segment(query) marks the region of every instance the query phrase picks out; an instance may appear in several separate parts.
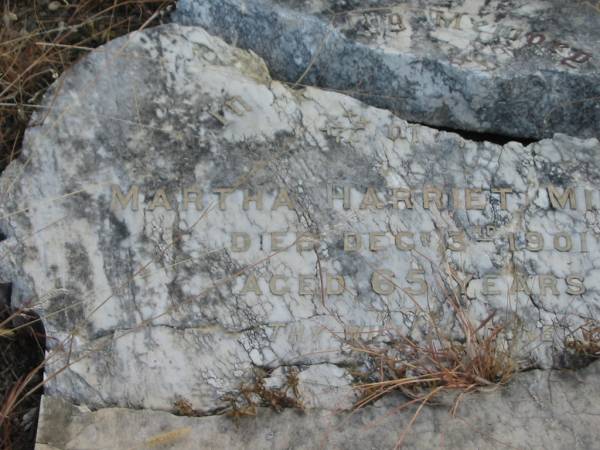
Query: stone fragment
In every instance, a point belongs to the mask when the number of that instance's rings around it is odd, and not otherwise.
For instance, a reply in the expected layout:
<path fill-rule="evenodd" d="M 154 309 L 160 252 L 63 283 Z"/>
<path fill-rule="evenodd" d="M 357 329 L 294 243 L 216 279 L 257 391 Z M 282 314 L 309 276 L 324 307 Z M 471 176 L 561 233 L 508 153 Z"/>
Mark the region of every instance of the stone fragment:
<path fill-rule="evenodd" d="M 246 417 L 237 422 L 225 416 L 199 417 L 177 417 L 164 412 L 109 408 L 93 412 L 53 397 L 45 397 L 36 450 L 97 450 L 157 448 L 148 444 L 162 442 L 161 448 L 182 450 L 211 449 L 308 449 L 323 448 L 357 450 L 394 448 L 415 411 L 398 412 L 398 405 L 404 401 L 396 397 L 353 413 L 316 410 L 303 414 L 290 410 L 278 414 L 264 408 L 254 417 Z M 542 448 L 546 450 L 585 450 L 596 448 L 600 413 L 598 402 L 600 367 L 596 364 L 578 373 L 533 371 L 518 375 L 513 382 L 502 390 L 468 395 L 461 402 L 455 417 L 451 416 L 452 397 L 434 407 L 424 408 L 407 434 L 402 449 L 467 449 Z"/>
<path fill-rule="evenodd" d="M 459 347 L 466 342 L 465 326 L 488 337 L 496 326 L 505 326 L 500 345 L 511 350 L 511 363 L 523 368 L 564 366 L 565 339 L 599 315 L 600 142 L 560 136 L 525 147 L 515 141 L 504 146 L 466 140 L 457 135 L 412 124 L 350 97 L 313 88 L 294 90 L 270 78 L 263 60 L 251 53 L 233 48 L 199 28 L 172 25 L 130 34 L 93 52 L 58 80 L 25 136 L 23 151 L 0 178 L 0 231 L 8 237 L 0 246 L 0 282 L 11 282 L 13 307 L 35 304 L 46 330 L 48 351 L 46 395 L 94 409 L 117 407 L 171 411 L 180 400 L 201 415 L 223 413 L 234 396 L 258 379 L 275 388 L 293 370 L 307 410 L 347 408 L 358 398 L 351 386 L 373 369 L 352 347 L 365 340 L 384 349 L 403 339 L 425 347 L 434 336 Z"/>
<path fill-rule="evenodd" d="M 460 130 L 490 133 L 529 139 L 549 137 L 558 132 L 583 138 L 598 136 L 600 128 L 600 32 L 600 4 L 594 1 L 518 0 L 431 0 L 407 1 L 395 0 L 179 0 L 174 18 L 178 23 L 198 25 L 236 45 L 254 51 L 266 60 L 274 77 L 290 82 L 292 86 L 308 84 L 343 92 L 376 106 L 390 109 L 406 120 Z"/>

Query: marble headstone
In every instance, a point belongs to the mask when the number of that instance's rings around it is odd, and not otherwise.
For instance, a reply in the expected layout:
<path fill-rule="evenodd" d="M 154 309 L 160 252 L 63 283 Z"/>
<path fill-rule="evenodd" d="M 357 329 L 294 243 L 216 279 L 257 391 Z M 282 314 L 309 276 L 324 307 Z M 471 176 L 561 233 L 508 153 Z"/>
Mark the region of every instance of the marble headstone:
<path fill-rule="evenodd" d="M 441 127 L 533 139 L 551 136 L 557 132 L 580 137 L 598 136 L 600 121 L 600 53 L 600 3 L 587 1 L 533 0 L 416 0 L 179 0 L 175 20 L 180 23 L 198 25 L 236 45 L 253 51 L 265 59 L 274 77 L 298 85 L 314 85 L 350 94 L 373 105 L 390 109 L 406 120 Z"/>
<path fill-rule="evenodd" d="M 578 139 L 562 135 L 527 146 L 514 142 L 499 146 L 416 125 L 350 97 L 313 88 L 293 89 L 271 79 L 263 61 L 252 53 L 233 48 L 199 28 L 170 25 L 131 34 L 94 51 L 57 81 L 25 137 L 22 154 L 1 176 L 0 229 L 8 237 L 0 245 L 0 281 L 13 283 L 13 306 L 35 306 L 45 325 L 48 351 L 46 397 L 96 409 L 114 407 L 171 411 L 176 400 L 184 397 L 201 415 L 222 411 L 228 397 L 259 368 L 277 379 L 283 367 L 298 369 L 299 390 L 308 409 L 349 408 L 355 400 L 353 371 L 360 362 L 347 346 L 346 338 L 386 330 L 382 342 L 404 335 L 418 343 L 427 341 L 431 317 L 446 336 L 461 336 L 452 297 L 475 324 L 486 320 L 486 327 L 515 316 L 514 345 L 521 367 L 560 367 L 565 332 L 598 315 L 600 304 L 600 145 L 597 139 Z"/>

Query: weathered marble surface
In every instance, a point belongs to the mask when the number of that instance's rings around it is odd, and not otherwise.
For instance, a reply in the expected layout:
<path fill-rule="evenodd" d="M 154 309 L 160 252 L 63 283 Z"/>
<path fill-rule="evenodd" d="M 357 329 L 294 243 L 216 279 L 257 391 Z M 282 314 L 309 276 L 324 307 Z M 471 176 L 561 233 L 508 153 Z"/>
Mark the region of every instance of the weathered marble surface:
<path fill-rule="evenodd" d="M 158 448 L 167 449 L 339 449 L 393 449 L 415 410 L 398 413 L 395 408 L 401 399 L 394 398 L 352 414 L 318 410 L 303 414 L 290 410 L 278 414 L 268 410 L 260 410 L 258 416 L 244 418 L 237 423 L 224 415 L 198 418 L 179 417 L 163 412 L 108 408 L 93 412 L 52 397 L 44 397 L 42 419 L 38 433 L 36 450 L 97 450 Z M 600 367 L 597 363 L 577 373 L 536 371 L 519 374 L 512 383 L 501 391 L 473 394 L 466 397 L 453 418 L 449 412 L 451 398 L 437 406 L 424 409 L 406 437 L 404 449 L 530 449 L 561 450 L 570 449 L 587 450 L 596 448 L 600 421 L 598 394 L 600 390 Z M 162 438 L 162 446 L 150 444 Z"/>
<path fill-rule="evenodd" d="M 456 135 L 406 123 L 388 112 L 365 105 L 353 98 L 316 89 L 292 90 L 270 79 L 264 61 L 198 29 L 172 25 L 132 34 L 93 52 L 58 81 L 26 135 L 22 154 L 2 175 L 1 229 L 9 238 L 0 245 L 0 281 L 13 282 L 13 305 L 35 304 L 46 327 L 49 356 L 47 394 L 94 408 L 122 407 L 171 411 L 177 398 L 185 398 L 201 413 L 214 413 L 228 404 L 225 398 L 258 368 L 269 371 L 292 366 L 299 370 L 300 388 L 309 408 L 348 408 L 355 400 L 350 372 L 358 363 L 345 344 L 347 338 L 378 335 L 381 343 L 403 334 L 421 343 L 431 337 L 431 317 L 446 336 L 462 337 L 449 297 L 458 280 L 474 277 L 459 300 L 475 325 L 497 312 L 487 326 L 514 316 L 511 338 L 516 360 L 524 367 L 560 366 L 564 334 L 589 319 L 599 317 L 598 210 L 585 211 L 584 189 L 591 190 L 593 205 L 599 205 L 600 144 L 596 139 L 582 140 L 560 136 L 525 147 L 515 142 L 502 146 L 467 141 Z M 465 209 L 464 191 L 452 208 L 424 205 L 422 190 L 431 185 L 445 189 L 483 188 L 472 204 L 483 203 L 482 210 Z M 577 209 L 551 207 L 546 186 L 577 190 Z M 343 234 L 360 232 L 366 246 L 370 233 L 385 233 L 366 250 L 344 251 Z M 413 208 L 394 208 L 386 198 L 395 186 L 414 189 Z M 349 188 L 351 209 L 328 199 L 328 183 Z M 139 208 L 121 206 L 112 189 L 127 190 L 139 187 Z M 523 250 L 525 230 L 541 233 L 546 241 L 541 251 Z M 180 189 L 192 186 L 204 190 L 203 204 L 183 204 Z M 234 251 L 232 232 L 247 232 L 252 240 L 248 251 Z M 561 231 L 573 238 L 571 251 L 553 250 L 553 237 Z M 568 280 L 574 274 L 585 278 L 586 294 L 574 294 Z M 498 295 L 482 295 L 482 282 L 492 273 Z M 244 208 L 244 196 L 263 191 L 263 211 L 252 201 Z M 296 240 L 296 231 L 321 235 L 319 244 Z M 511 187 L 506 210 L 492 187 Z M 550 277 L 556 287 L 540 294 L 539 275 Z M 396 247 L 391 236 L 402 231 L 416 233 Z M 215 189 L 236 188 L 221 206 Z M 510 291 L 520 273 L 530 287 Z M 517 250 L 511 251 L 507 236 L 515 231 Z M 452 235 L 467 230 L 460 250 L 452 250 L 462 241 Z M 481 236 L 478 227 L 495 226 L 495 230 Z M 582 233 L 587 233 L 586 254 L 580 249 Z M 335 279 L 327 275 L 347 280 L 342 293 Z M 280 194 L 288 190 L 292 208 Z M 307 276 L 306 286 L 300 288 L 300 275 Z"/>
<path fill-rule="evenodd" d="M 598 136 L 600 128 L 600 5 L 593 1 L 531 0 L 415 0 L 179 0 L 174 18 L 178 23 L 198 25 L 236 45 L 254 51 L 266 60 L 275 78 L 343 91 L 373 105 L 390 109 L 406 120 L 454 129 L 493 133 L 524 138 L 551 137 L 555 131 L 578 137 Z"/>

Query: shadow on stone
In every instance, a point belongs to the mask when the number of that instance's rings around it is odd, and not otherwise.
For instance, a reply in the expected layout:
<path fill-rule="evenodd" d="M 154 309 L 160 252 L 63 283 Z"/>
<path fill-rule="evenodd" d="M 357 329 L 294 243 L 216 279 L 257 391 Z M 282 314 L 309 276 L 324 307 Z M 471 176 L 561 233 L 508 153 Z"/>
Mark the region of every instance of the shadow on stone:
<path fill-rule="evenodd" d="M 39 384 L 43 378 L 43 370 L 39 367 L 43 360 L 45 347 L 45 331 L 38 315 L 29 310 L 12 310 L 11 305 L 11 285 L 0 285 L 0 400 L 0 450 L 29 450 L 34 448 L 39 410 L 40 398 L 43 390 L 39 389 L 29 395 L 24 395 L 33 387 Z"/>

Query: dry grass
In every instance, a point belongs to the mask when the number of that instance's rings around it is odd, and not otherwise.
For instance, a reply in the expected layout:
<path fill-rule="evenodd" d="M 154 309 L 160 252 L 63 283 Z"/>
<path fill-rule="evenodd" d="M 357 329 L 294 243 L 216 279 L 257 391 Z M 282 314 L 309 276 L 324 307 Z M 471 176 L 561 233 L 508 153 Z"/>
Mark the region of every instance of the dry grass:
<path fill-rule="evenodd" d="M 600 358 L 600 322 L 590 320 L 585 323 L 573 331 L 569 333 L 565 340 L 565 348 L 578 356 L 588 359 L 594 360 Z"/>
<path fill-rule="evenodd" d="M 36 369 L 43 358 L 45 343 L 45 338 L 40 326 L 32 325 L 32 321 L 36 320 L 37 316 L 26 310 L 10 312 L 0 304 L 0 449 L 17 450 L 33 448 L 33 441 L 36 425 L 36 416 L 41 390 L 37 390 L 27 398 L 20 402 L 22 392 L 31 388 L 42 381 L 42 372 Z"/>
<path fill-rule="evenodd" d="M 24 133 L 32 115 L 49 86 L 78 59 L 92 49 L 110 40 L 136 30 L 159 24 L 174 4 L 174 0 L 3 0 L 0 15 L 0 171 L 19 154 Z M 25 424 L 23 416 L 35 409 L 41 389 L 34 389 L 37 395 L 28 395 L 31 399 L 24 399 L 24 393 L 31 394 L 32 386 L 41 385 L 43 349 L 43 335 L 26 321 L 28 311 L 16 311 L 9 315 L 5 312 L 0 317 L 0 358 L 4 364 L 0 372 L 0 450 L 18 450 L 32 448 L 35 424 Z"/>
<path fill-rule="evenodd" d="M 252 416 L 256 416 L 259 407 L 267 407 L 279 412 L 286 408 L 292 408 L 300 410 L 304 410 L 304 406 L 302 402 L 298 387 L 298 373 L 295 369 L 291 368 L 287 371 L 285 383 L 280 387 L 268 387 L 265 382 L 267 374 L 261 372 L 255 374 L 255 378 L 252 383 L 242 385 L 237 393 L 228 395 L 223 399 L 229 402 L 230 407 L 224 412 L 229 416 L 237 420 L 243 417 Z"/>
<path fill-rule="evenodd" d="M 25 129 L 33 112 L 50 84 L 66 69 L 88 51 L 112 39 L 145 26 L 158 24 L 166 12 L 174 5 L 174 0 L 63 0 L 59 1 L 41 0 L 4 0 L 0 14 L 1 23 L 0 30 L 0 170 L 18 155 Z"/>
<path fill-rule="evenodd" d="M 400 448 L 412 426 L 425 406 L 434 403 L 444 393 L 456 393 L 451 413 L 455 414 L 460 402 L 467 393 L 495 389 L 507 383 L 519 369 L 511 339 L 513 322 L 504 321 L 494 324 L 495 313 L 491 313 L 485 320 L 475 324 L 454 293 L 448 293 L 447 300 L 455 314 L 460 327 L 460 336 L 449 337 L 441 331 L 434 317 L 428 316 L 425 342 L 417 342 L 407 336 L 394 336 L 382 343 L 382 334 L 376 337 L 377 343 L 370 343 L 358 338 L 346 343 L 362 360 L 362 369 L 354 374 L 358 381 L 355 387 L 360 392 L 360 399 L 355 405 L 355 411 L 393 393 L 402 393 L 408 400 L 399 406 L 398 411 L 416 404 L 416 411 L 399 437 L 396 448 Z"/>

